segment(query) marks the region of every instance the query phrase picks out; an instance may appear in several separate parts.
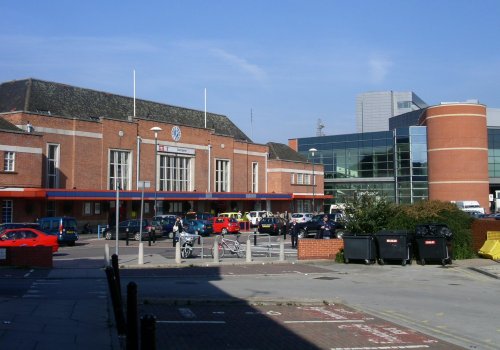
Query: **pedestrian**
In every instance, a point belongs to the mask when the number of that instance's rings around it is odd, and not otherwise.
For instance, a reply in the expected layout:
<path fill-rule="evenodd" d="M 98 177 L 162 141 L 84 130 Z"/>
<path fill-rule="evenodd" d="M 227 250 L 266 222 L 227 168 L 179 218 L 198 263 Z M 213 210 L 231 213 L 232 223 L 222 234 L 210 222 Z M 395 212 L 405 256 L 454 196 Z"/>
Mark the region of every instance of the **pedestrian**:
<path fill-rule="evenodd" d="M 329 219 L 327 215 L 325 215 L 323 219 L 323 225 L 321 226 L 320 235 L 320 239 L 329 239 L 332 237 L 332 233 L 334 230 L 334 226 L 330 220 Z"/>
<path fill-rule="evenodd" d="M 177 241 L 180 241 L 180 235 L 183 231 L 183 224 L 182 220 L 180 216 L 178 216 L 177 215 L 176 220 L 173 226 L 173 235 L 174 233 L 173 240 L 173 247 L 175 247 Z"/>
<path fill-rule="evenodd" d="M 290 225 L 289 229 L 289 233 L 291 238 L 292 248 L 297 248 L 298 238 L 299 231 L 299 227 L 296 221 L 296 219 L 293 219 Z"/>

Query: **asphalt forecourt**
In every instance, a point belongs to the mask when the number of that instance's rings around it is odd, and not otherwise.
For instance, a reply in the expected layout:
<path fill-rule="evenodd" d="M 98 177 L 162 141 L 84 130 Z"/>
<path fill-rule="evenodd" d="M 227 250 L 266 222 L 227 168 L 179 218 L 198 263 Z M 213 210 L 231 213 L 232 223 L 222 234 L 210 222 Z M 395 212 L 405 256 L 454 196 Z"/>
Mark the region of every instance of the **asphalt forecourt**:
<path fill-rule="evenodd" d="M 249 303 L 239 302 L 181 302 L 177 301 L 173 303 L 147 303 L 140 305 L 140 313 L 156 315 L 156 327 L 157 347 L 161 349 L 308 349 L 360 350 L 399 349 L 458 350 L 463 348 L 423 334 L 356 310 L 341 304 L 317 303 L 280 303 L 265 301 Z"/>

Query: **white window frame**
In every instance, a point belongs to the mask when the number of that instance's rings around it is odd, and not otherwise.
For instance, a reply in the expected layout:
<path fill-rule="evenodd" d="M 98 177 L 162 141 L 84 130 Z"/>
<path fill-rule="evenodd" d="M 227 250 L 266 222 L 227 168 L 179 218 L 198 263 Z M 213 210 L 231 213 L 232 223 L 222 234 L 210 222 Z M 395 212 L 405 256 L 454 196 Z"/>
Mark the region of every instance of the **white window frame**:
<path fill-rule="evenodd" d="M 300 173 L 298 173 L 297 176 L 297 184 L 299 185 L 303 185 L 304 183 L 304 174 Z"/>
<path fill-rule="evenodd" d="M 159 171 L 159 187 L 160 191 L 191 191 L 194 189 L 193 182 L 194 157 L 189 157 L 181 156 L 177 154 L 160 154 Z"/>
<path fill-rule="evenodd" d="M 295 173 L 291 173 L 291 183 L 292 185 L 295 184 Z"/>
<path fill-rule="evenodd" d="M 215 192 L 230 192 L 231 186 L 230 180 L 231 168 L 231 164 L 229 159 L 221 159 L 215 158 L 215 174 L 214 178 L 215 182 Z"/>
<path fill-rule="evenodd" d="M 130 190 L 131 186 L 133 157 L 131 150 L 115 149 L 109 149 L 108 158 L 108 189 L 113 190 L 117 190 L 117 185 L 119 184 L 121 190 Z M 113 172 L 114 176 L 111 176 Z"/>
<path fill-rule="evenodd" d="M 92 202 L 84 202 L 83 211 L 83 215 L 92 215 Z"/>
<path fill-rule="evenodd" d="M 2 203 L 2 223 L 9 223 L 13 222 L 13 200 L 3 200 Z"/>
<path fill-rule="evenodd" d="M 14 172 L 15 170 L 15 152 L 11 151 L 5 151 L 4 154 L 4 171 L 7 172 Z"/>
<path fill-rule="evenodd" d="M 252 162 L 252 176 L 251 191 L 252 193 L 256 193 L 258 192 L 259 184 L 258 178 L 259 172 L 259 163 L 257 162 Z"/>
<path fill-rule="evenodd" d="M 60 172 L 59 173 L 60 165 L 60 144 L 48 143 L 47 145 L 46 168 L 46 188 L 59 188 L 59 184 Z M 51 149 L 53 148 L 55 149 L 53 159 L 51 155 Z M 53 169 L 53 171 L 50 170 Z"/>

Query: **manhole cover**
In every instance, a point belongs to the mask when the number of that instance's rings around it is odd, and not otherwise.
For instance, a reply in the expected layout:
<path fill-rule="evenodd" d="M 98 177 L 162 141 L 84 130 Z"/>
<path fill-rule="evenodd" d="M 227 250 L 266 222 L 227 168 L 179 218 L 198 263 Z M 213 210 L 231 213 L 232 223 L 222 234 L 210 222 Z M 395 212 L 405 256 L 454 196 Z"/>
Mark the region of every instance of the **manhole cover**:
<path fill-rule="evenodd" d="M 340 279 L 337 277 L 330 277 L 325 276 L 321 277 L 317 277 L 314 279 L 325 280 L 331 280 Z"/>

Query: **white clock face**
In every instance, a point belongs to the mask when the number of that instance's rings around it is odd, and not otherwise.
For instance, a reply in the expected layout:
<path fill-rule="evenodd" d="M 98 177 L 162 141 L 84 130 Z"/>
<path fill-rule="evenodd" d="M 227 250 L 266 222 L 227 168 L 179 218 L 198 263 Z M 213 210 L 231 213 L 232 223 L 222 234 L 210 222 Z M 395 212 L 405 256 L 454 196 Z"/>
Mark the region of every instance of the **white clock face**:
<path fill-rule="evenodd" d="M 174 126 L 171 131 L 171 136 L 173 140 L 177 142 L 178 141 L 181 139 L 181 131 L 179 127 L 178 126 Z"/>

